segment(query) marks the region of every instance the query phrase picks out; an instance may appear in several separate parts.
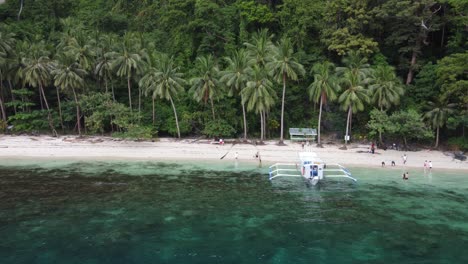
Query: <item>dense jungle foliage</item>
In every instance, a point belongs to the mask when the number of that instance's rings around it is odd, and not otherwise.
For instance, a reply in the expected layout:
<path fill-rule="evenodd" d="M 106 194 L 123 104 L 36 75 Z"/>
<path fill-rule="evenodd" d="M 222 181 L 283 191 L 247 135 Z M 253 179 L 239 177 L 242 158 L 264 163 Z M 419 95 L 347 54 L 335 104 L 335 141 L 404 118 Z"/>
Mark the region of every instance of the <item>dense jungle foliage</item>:
<path fill-rule="evenodd" d="M 465 130 L 468 125 L 468 70 L 467 66 L 468 1 L 461 0 L 142 0 L 6 0 L 0 6 L 0 130 L 16 133 L 33 132 L 100 134 L 137 138 L 149 138 L 159 136 L 194 136 L 278 139 L 281 144 L 290 127 L 312 127 L 322 133 L 333 139 L 343 139 L 345 135 L 351 135 L 351 140 L 369 139 L 386 144 L 397 142 L 401 144 L 420 143 L 438 147 L 440 142 L 454 148 L 467 149 L 468 142 Z"/>

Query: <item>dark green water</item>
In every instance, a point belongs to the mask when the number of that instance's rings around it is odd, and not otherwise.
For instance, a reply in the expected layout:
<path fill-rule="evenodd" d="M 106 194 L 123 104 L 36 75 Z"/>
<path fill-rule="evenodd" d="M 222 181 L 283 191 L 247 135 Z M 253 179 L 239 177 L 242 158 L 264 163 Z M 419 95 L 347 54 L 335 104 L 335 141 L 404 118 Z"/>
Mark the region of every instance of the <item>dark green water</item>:
<path fill-rule="evenodd" d="M 410 181 L 400 180 L 400 169 L 350 169 L 359 181 L 356 185 L 346 181 L 329 182 L 319 187 L 307 187 L 300 178 L 268 182 L 266 170 L 244 164 L 220 163 L 216 164 L 190 163 L 185 164 L 140 162 L 126 163 L 73 163 L 67 162 L 36 165 L 8 163 L 3 162 L 0 172 L 0 264 L 35 263 L 305 263 L 468 263 L 468 176 L 466 172 L 434 172 L 430 177 L 417 170 L 410 171 Z"/>

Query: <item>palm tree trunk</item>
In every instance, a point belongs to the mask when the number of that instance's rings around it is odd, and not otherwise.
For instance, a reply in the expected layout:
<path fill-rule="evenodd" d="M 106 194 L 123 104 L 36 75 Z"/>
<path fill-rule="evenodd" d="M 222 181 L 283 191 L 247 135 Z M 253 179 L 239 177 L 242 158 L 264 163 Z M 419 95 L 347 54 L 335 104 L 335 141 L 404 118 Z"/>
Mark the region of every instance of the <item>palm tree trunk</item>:
<path fill-rule="evenodd" d="M 74 97 L 74 99 L 76 107 L 77 124 L 79 136 L 81 136 L 81 130 L 80 119 L 80 115 L 79 106 L 76 94 L 75 89 L 72 88 L 73 93 Z"/>
<path fill-rule="evenodd" d="M 128 91 L 129 99 L 129 106 L 131 113 L 132 111 L 132 107 L 131 92 L 131 83 L 130 74 L 127 78 Z"/>
<path fill-rule="evenodd" d="M 43 101 L 42 92 L 40 87 L 39 89 L 39 97 L 41 108 L 41 110 L 44 110 Z"/>
<path fill-rule="evenodd" d="M 317 147 L 322 147 L 321 140 L 321 129 L 320 131 L 321 125 L 322 108 L 323 104 L 323 93 L 322 96 L 320 98 L 319 114 L 318 123 L 318 130 Z"/>
<path fill-rule="evenodd" d="M 111 83 L 112 96 L 114 103 L 116 101 L 115 97 L 114 86 L 112 80 Z"/>
<path fill-rule="evenodd" d="M 44 100 L 45 105 L 47 110 L 48 118 L 48 122 L 51 129 L 53 135 L 56 136 L 58 135 L 54 127 L 53 121 L 50 110 L 45 94 L 44 90 L 42 86 L 42 83 L 40 83 L 39 88 L 42 95 L 42 97 Z"/>
<path fill-rule="evenodd" d="M 212 111 L 213 121 L 215 121 L 215 114 L 213 100 L 214 99 L 210 98 L 211 109 Z"/>
<path fill-rule="evenodd" d="M 13 87 L 11 81 L 12 80 L 8 80 L 8 82 L 11 94 L 12 100 L 12 101 L 16 101 L 15 95 L 13 91 Z M 14 114 L 17 114 L 17 108 L 15 104 L 13 107 Z"/>
<path fill-rule="evenodd" d="M 349 107 L 347 121 L 346 129 L 345 138 L 345 147 L 348 143 L 349 130 L 350 122 L 350 118 L 352 109 L 353 108 Z"/>
<path fill-rule="evenodd" d="M 153 127 L 155 124 L 155 100 L 153 96 L 152 98 L 152 117 Z"/>
<path fill-rule="evenodd" d="M 263 142 L 264 132 L 264 126 L 263 117 L 263 113 L 264 112 L 260 111 L 260 117 L 261 129 L 260 142 Z"/>
<path fill-rule="evenodd" d="M 383 132 L 379 129 L 378 133 L 379 131 L 379 142 L 381 146 L 383 146 L 382 133 Z M 383 111 L 383 109 L 381 105 L 380 110 L 382 113 Z"/>
<path fill-rule="evenodd" d="M 246 118 L 245 103 L 242 103 L 243 118 L 244 132 L 244 142 L 247 141 L 247 125 Z"/>
<path fill-rule="evenodd" d="M 0 111 L 2 115 L 2 120 L 6 122 L 7 119 L 6 114 L 6 113 L 3 101 L 0 96 Z"/>
<path fill-rule="evenodd" d="M 20 3 L 20 7 L 19 11 L 17 15 L 17 20 L 19 21 L 21 17 L 22 9 L 23 11 L 24 0 L 21 0 Z"/>
<path fill-rule="evenodd" d="M 172 97 L 170 97 L 170 101 L 174 112 L 176 124 L 178 136 L 179 140 L 181 138 L 180 133 L 179 125 L 178 120 L 176 109 L 172 99 Z"/>
<path fill-rule="evenodd" d="M 105 93 L 108 93 L 108 81 L 106 77 L 104 78 L 105 86 Z"/>
<path fill-rule="evenodd" d="M 3 78 L 0 78 L 0 111 L 2 115 L 2 121 L 3 119 L 6 123 L 7 118 L 6 113 L 6 109 L 4 104 L 3 91 Z"/>
<path fill-rule="evenodd" d="M 59 89 L 57 86 L 56 89 L 57 97 L 59 109 L 59 117 L 62 130 L 63 133 L 64 129 L 62 114 L 61 103 Z"/>
<path fill-rule="evenodd" d="M 282 99 L 281 116 L 281 131 L 279 144 L 281 145 L 285 143 L 283 141 L 284 137 L 283 135 L 284 125 L 284 109 L 285 99 L 286 81 L 286 73 L 283 73 L 283 86 Z"/>
<path fill-rule="evenodd" d="M 138 110 L 140 116 L 141 113 L 141 88 L 138 89 L 139 94 L 138 99 Z"/>
<path fill-rule="evenodd" d="M 436 133 L 436 137 L 435 148 L 438 148 L 439 142 L 439 132 L 440 128 L 441 127 L 437 126 Z"/>

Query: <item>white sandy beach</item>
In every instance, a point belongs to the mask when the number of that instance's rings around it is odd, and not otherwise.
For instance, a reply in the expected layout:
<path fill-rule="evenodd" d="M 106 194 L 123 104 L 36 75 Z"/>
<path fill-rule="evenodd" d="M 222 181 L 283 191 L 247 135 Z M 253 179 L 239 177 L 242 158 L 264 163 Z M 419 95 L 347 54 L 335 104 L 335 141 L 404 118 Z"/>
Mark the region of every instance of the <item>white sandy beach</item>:
<path fill-rule="evenodd" d="M 218 161 L 224 156 L 223 160 L 234 160 L 236 151 L 240 162 L 259 162 L 254 158 L 255 154 L 258 150 L 264 166 L 277 162 L 298 162 L 298 152 L 303 151 L 300 143 L 286 141 L 286 146 L 277 146 L 275 141 L 267 141 L 265 145 L 241 144 L 234 144 L 227 143 L 223 146 L 216 144 L 211 144 L 210 140 L 204 140 L 184 139 L 180 140 L 165 138 L 160 139 L 154 142 L 139 142 L 113 139 L 108 137 L 94 137 L 78 138 L 74 136 L 64 136 L 57 138 L 46 136 L 20 136 L 0 135 L 0 159 L 6 160 L 27 159 L 108 160 L 172 160 L 207 160 Z M 422 167 L 425 160 L 432 161 L 435 170 L 442 169 L 451 169 L 468 170 L 468 162 L 455 160 L 450 156 L 439 151 L 424 150 L 415 152 L 408 152 L 376 149 L 376 154 L 366 153 L 369 146 L 363 145 L 351 144 L 347 150 L 340 150 L 341 145 L 327 145 L 323 148 L 318 148 L 313 145 L 305 146 L 305 150 L 316 152 L 321 159 L 328 163 L 338 163 L 349 166 L 372 167 L 381 167 L 381 161 L 385 161 L 387 169 L 391 169 L 390 164 L 392 160 L 396 162 L 396 168 L 402 168 L 402 154 L 408 155 L 407 167 Z"/>

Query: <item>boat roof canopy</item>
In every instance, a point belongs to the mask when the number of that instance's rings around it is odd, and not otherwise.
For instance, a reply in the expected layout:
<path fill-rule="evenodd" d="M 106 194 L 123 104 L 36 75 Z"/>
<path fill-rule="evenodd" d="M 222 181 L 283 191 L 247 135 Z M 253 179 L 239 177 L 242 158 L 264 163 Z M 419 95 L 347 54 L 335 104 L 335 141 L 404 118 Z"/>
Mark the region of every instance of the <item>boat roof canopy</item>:
<path fill-rule="evenodd" d="M 299 152 L 299 157 L 302 163 L 305 161 L 316 162 L 318 162 L 322 163 L 323 161 L 319 158 L 318 158 L 316 153 L 314 152 Z"/>

